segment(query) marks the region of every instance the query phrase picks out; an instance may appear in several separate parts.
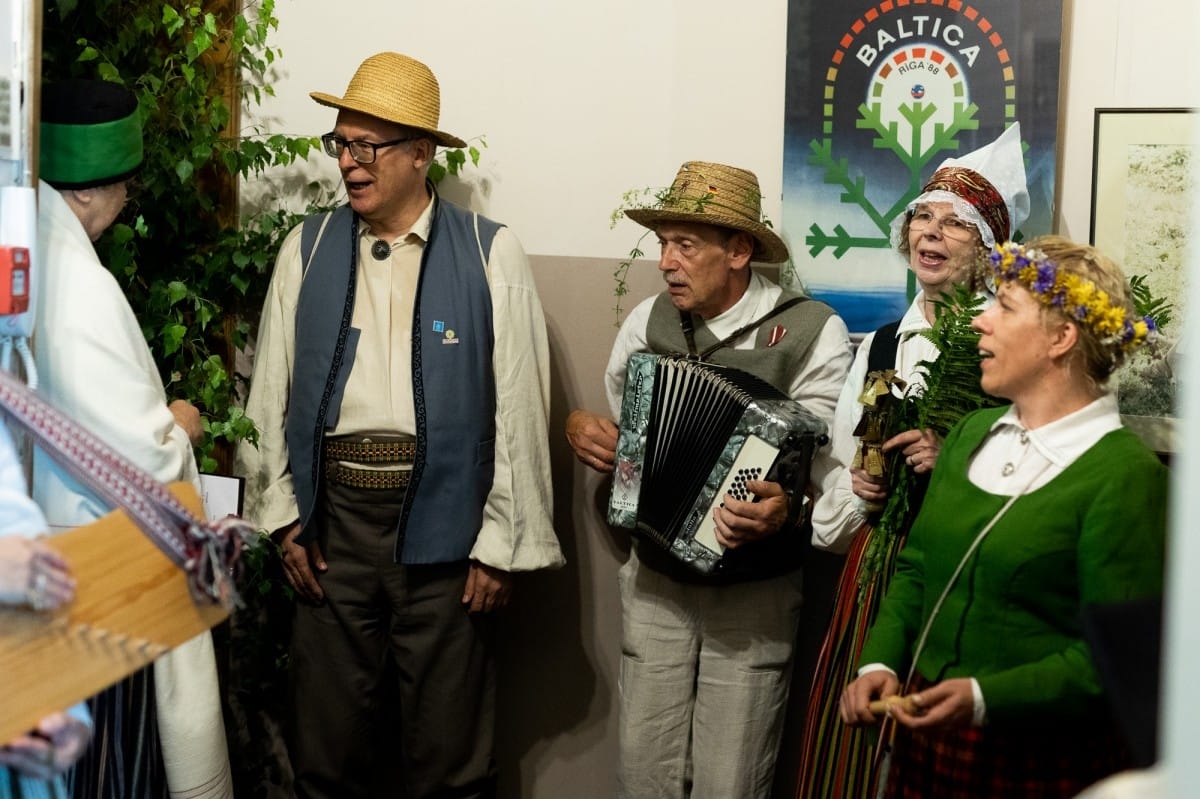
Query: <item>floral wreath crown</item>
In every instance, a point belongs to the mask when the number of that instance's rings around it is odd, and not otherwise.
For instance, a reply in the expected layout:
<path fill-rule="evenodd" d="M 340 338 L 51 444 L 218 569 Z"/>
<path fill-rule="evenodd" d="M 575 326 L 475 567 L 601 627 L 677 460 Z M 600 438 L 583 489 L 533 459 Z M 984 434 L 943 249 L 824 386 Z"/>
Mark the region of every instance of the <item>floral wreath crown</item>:
<path fill-rule="evenodd" d="M 1114 305 L 1107 292 L 1085 277 L 1059 269 L 1058 264 L 1038 250 L 1011 241 L 996 245 L 990 257 L 991 267 L 998 281 L 1020 283 L 1038 298 L 1043 305 L 1058 309 L 1068 317 L 1093 331 L 1102 345 L 1116 345 L 1127 353 L 1156 338 L 1157 330 L 1150 316 L 1138 316 L 1119 305 Z"/>

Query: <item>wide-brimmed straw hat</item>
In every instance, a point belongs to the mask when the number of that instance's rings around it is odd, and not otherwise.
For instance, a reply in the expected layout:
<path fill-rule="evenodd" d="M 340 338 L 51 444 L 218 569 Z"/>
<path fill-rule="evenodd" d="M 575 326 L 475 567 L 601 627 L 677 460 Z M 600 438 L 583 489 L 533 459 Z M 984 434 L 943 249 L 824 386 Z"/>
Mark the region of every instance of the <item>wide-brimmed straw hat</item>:
<path fill-rule="evenodd" d="M 681 166 L 670 189 L 658 206 L 625 210 L 625 214 L 634 221 L 652 229 L 665 222 L 700 223 L 747 232 L 757 242 L 751 259 L 766 263 L 779 263 L 788 260 L 788 249 L 782 240 L 762 222 L 761 194 L 757 177 L 750 171 L 716 163 L 690 160 Z"/>
<path fill-rule="evenodd" d="M 310 97 L 320 104 L 330 107 L 355 111 L 426 132 L 440 145 L 451 147 L 466 147 L 466 142 L 438 129 L 440 110 L 440 89 L 437 79 L 426 65 L 408 56 L 392 52 L 383 52 L 367 58 L 359 67 L 352 78 L 343 98 L 319 92 L 311 92 Z"/>

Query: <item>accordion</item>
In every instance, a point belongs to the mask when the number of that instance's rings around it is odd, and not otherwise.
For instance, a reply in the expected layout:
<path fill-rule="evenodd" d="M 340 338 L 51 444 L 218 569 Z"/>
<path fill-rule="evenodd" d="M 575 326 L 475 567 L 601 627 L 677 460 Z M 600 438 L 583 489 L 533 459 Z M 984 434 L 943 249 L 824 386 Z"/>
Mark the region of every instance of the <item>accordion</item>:
<path fill-rule="evenodd" d="M 713 576 L 724 568 L 725 548 L 718 542 L 713 514 L 728 493 L 741 500 L 754 499 L 744 486 L 748 480 L 770 480 L 802 493 L 816 449 L 828 441 L 826 425 L 808 410 L 763 380 L 745 372 L 681 357 L 636 353 L 629 358 L 622 404 L 614 477 L 607 518 L 613 526 L 629 528 L 698 573 Z"/>

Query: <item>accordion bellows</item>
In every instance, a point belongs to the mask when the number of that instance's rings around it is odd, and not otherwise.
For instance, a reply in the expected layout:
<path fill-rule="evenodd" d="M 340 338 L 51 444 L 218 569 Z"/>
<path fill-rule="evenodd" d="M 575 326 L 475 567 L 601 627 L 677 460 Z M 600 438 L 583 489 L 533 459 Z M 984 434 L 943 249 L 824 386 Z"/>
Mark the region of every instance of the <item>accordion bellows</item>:
<path fill-rule="evenodd" d="M 659 546 L 699 574 L 712 575 L 721 571 L 724 549 L 716 538 L 713 514 L 727 493 L 744 500 L 754 499 L 744 488 L 747 480 L 770 479 L 802 493 L 816 449 L 827 441 L 827 426 L 803 406 L 756 376 L 739 370 L 680 357 L 636 353 L 628 360 L 616 455 L 616 467 L 608 511 L 609 524 L 630 529 Z"/>

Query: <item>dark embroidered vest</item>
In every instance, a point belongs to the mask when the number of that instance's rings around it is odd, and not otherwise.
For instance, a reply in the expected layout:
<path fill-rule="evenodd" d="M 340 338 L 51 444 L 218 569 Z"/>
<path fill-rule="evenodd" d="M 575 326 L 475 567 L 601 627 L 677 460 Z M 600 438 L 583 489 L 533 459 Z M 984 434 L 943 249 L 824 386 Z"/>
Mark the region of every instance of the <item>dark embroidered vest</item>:
<path fill-rule="evenodd" d="M 400 517 L 396 561 L 411 564 L 448 562 L 467 558 L 482 525 L 483 510 L 494 476 L 495 388 L 492 366 L 493 336 L 491 295 L 484 268 L 499 224 L 435 198 L 430 234 L 423 252 L 413 317 L 412 367 L 417 446 L 412 476 Z M 358 247 L 354 215 L 347 205 L 334 211 L 311 259 L 307 260 L 323 216 L 309 217 L 302 235 L 301 257 L 308 263 L 297 303 L 293 374 L 285 432 L 303 531 L 297 541 L 309 541 L 316 535 L 310 525 L 320 486 L 323 435 L 336 425 L 346 381 L 353 366 L 359 331 L 350 327 L 354 305 Z"/>

